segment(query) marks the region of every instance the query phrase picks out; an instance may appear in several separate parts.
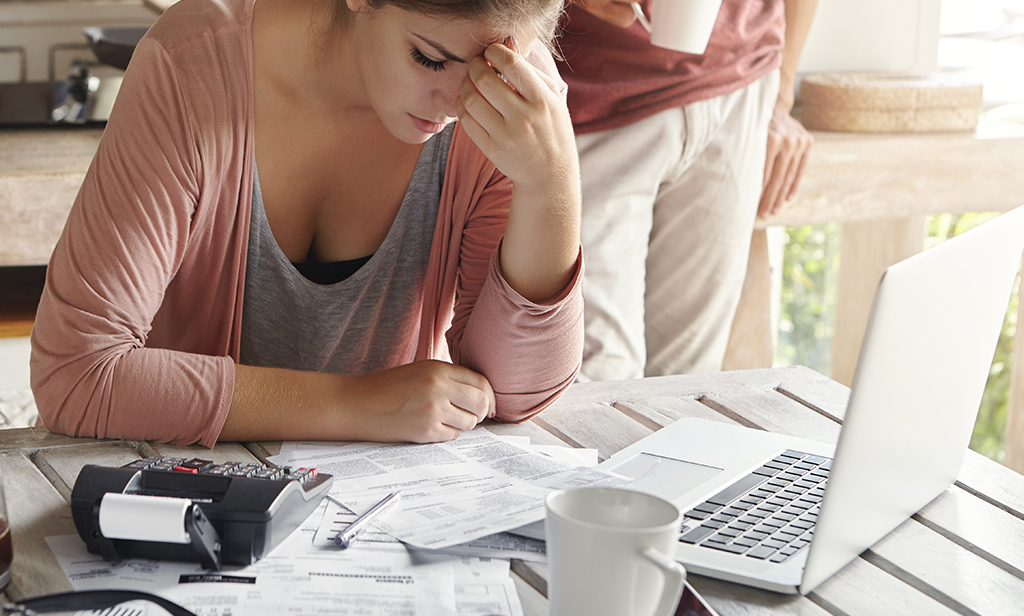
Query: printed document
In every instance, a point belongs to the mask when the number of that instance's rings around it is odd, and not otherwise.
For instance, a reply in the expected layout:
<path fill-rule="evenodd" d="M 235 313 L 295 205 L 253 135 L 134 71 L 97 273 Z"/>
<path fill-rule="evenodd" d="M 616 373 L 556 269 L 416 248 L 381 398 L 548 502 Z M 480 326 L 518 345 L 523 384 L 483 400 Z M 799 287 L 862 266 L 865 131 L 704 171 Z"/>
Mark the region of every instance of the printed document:
<path fill-rule="evenodd" d="M 551 490 L 585 486 L 619 486 L 628 482 L 625 478 L 593 468 L 576 467 L 496 436 L 484 429 L 476 429 L 448 442 L 421 445 L 405 444 L 356 443 L 331 447 L 290 447 L 269 459 L 272 463 L 296 467 L 314 467 L 335 477 L 330 493 L 354 512 L 364 512 L 392 492 L 402 491 L 402 500 L 375 524 L 377 528 L 411 546 L 423 548 L 448 548 L 544 519 L 544 498 Z"/>

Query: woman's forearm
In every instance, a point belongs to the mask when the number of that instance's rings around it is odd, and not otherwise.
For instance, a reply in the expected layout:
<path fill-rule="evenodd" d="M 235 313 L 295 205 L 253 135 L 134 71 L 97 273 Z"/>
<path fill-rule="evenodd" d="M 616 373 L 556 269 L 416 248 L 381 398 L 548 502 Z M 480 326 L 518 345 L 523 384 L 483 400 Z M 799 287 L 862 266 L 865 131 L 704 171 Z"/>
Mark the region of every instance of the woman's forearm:
<path fill-rule="evenodd" d="M 580 233 L 580 199 L 576 178 L 562 182 L 561 188 L 534 194 L 514 188 L 508 223 L 501 247 L 501 271 L 509 285 L 525 298 L 537 304 L 545 304 L 558 295 L 573 278 L 579 253 Z"/>
<path fill-rule="evenodd" d="M 321 435 L 324 440 L 348 440 L 348 434 L 332 401 L 336 396 L 332 393 L 341 377 L 317 373 L 271 368 L 236 365 L 234 388 L 230 410 L 218 440 L 234 441 L 311 439 Z"/>
<path fill-rule="evenodd" d="M 495 413 L 494 393 L 484 377 L 466 368 L 439 361 L 427 360 L 359 376 L 336 375 L 237 365 L 231 407 L 218 440 L 227 441 L 276 440 L 312 440 L 402 442 L 434 442 L 451 440 Z"/>

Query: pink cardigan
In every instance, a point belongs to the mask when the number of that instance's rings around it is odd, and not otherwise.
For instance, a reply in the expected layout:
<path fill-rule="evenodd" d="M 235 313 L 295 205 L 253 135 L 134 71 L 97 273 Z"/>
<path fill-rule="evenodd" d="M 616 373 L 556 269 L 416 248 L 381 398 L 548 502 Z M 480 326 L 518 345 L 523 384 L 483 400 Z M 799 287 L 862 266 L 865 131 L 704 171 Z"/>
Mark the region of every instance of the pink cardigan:
<path fill-rule="evenodd" d="M 50 430 L 72 435 L 214 445 L 229 411 L 239 350 L 254 158 L 251 19 L 254 0 L 182 0 L 161 17 L 135 51 L 104 136 L 51 259 L 32 337 L 31 381 L 41 420 Z M 553 305 L 536 305 L 519 296 L 500 276 L 496 252 L 507 220 L 511 185 L 457 126 L 451 143 L 427 276 L 416 359 L 448 359 L 486 375 L 496 392 L 499 419 L 519 422 L 547 407 L 576 377 L 582 352 L 581 256 L 573 280 Z M 557 74 L 546 57 L 547 73 Z"/>

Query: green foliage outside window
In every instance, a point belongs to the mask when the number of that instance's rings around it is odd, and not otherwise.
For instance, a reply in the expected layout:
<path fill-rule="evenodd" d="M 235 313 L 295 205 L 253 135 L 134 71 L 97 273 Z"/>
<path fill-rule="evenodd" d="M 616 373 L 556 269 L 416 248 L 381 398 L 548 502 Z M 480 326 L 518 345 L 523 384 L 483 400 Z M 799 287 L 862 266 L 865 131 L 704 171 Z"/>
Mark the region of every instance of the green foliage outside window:
<path fill-rule="evenodd" d="M 839 263 L 839 226 L 835 222 L 822 225 L 811 225 L 786 229 L 783 243 L 782 280 L 776 351 L 776 363 L 782 365 L 804 365 L 826 375 L 831 373 L 831 347 L 834 330 L 837 279 Z"/>

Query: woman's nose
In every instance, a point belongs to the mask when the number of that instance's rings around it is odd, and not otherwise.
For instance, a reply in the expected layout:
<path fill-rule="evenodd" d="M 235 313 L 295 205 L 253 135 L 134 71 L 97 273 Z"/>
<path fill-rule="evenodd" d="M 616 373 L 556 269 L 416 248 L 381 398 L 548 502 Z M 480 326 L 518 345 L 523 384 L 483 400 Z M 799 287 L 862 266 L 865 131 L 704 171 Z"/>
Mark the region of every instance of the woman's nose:
<path fill-rule="evenodd" d="M 468 75 L 468 71 L 465 70 L 461 71 L 451 71 L 452 74 L 446 76 L 446 80 L 435 89 L 433 97 L 435 105 L 449 118 L 454 118 L 457 116 L 456 107 L 456 102 L 461 94 L 462 85 L 464 80 Z"/>

